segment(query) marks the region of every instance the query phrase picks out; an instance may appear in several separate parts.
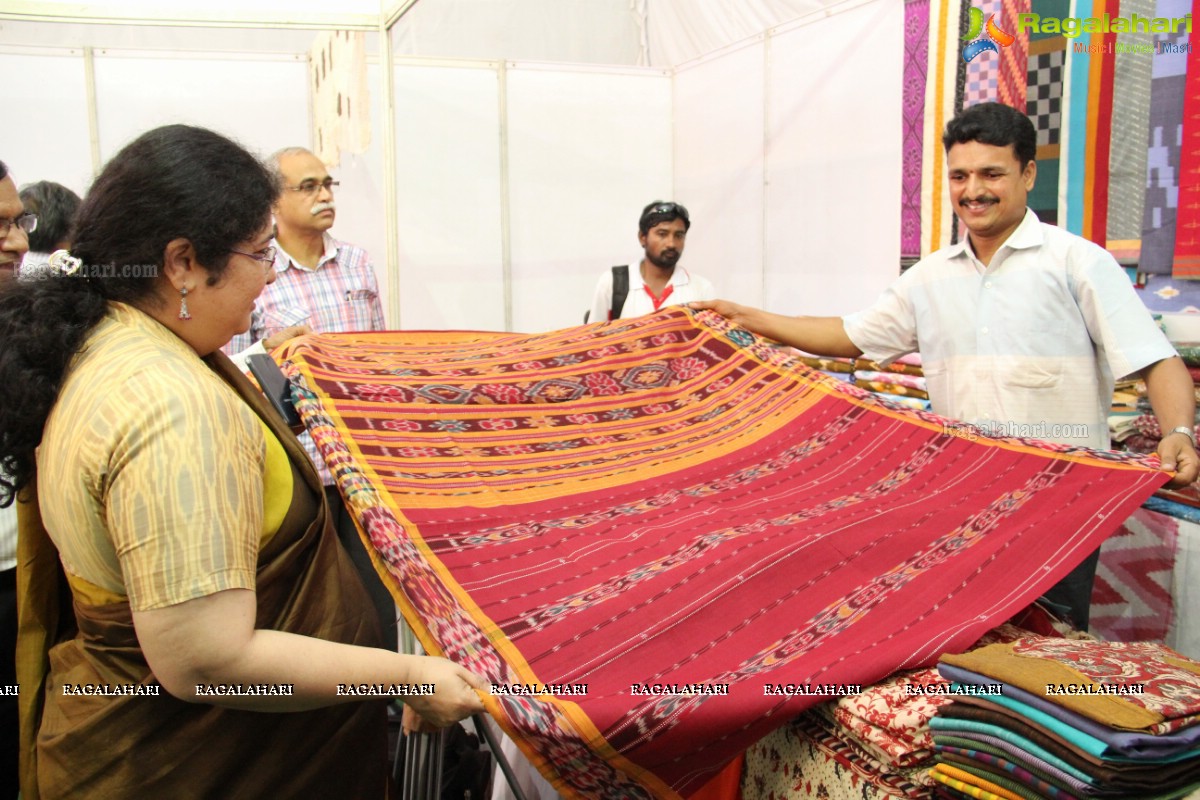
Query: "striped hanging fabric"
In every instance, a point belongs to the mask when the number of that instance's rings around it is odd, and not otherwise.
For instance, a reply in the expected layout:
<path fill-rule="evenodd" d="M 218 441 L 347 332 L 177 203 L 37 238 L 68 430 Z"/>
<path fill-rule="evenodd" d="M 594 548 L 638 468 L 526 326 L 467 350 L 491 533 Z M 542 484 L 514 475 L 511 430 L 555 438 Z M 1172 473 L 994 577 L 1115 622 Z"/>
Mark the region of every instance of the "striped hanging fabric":
<path fill-rule="evenodd" d="M 1173 273 L 1176 277 L 1200 278 L 1200 37 L 1193 35 L 1189 38 L 1191 45 L 1187 54 L 1186 79 L 1181 138 L 1179 193 Z M 1194 0 L 1192 10 L 1193 20 L 1200 16 L 1200 0 Z"/>

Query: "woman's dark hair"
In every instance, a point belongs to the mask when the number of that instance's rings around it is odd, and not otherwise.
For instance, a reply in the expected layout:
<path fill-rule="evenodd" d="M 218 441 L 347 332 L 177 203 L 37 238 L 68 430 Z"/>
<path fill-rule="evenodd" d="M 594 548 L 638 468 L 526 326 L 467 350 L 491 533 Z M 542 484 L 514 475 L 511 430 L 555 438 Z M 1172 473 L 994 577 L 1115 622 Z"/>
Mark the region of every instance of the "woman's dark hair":
<path fill-rule="evenodd" d="M 1027 115 L 1016 109 L 1000 103 L 984 102 L 967 108 L 948 122 L 943 137 L 943 143 L 947 153 L 953 145 L 976 141 L 983 144 L 1001 147 L 1012 146 L 1022 169 L 1036 158 L 1037 140 L 1036 129 Z"/>
<path fill-rule="evenodd" d="M 67 187 L 51 181 L 41 181 L 21 187 L 19 195 L 25 210 L 38 216 L 38 224 L 34 231 L 28 235 L 30 249 L 38 252 L 49 253 L 56 249 L 61 242 L 68 241 L 71 223 L 81 203 L 80 197 Z"/>
<path fill-rule="evenodd" d="M 190 240 L 197 259 L 210 273 L 209 283 L 217 282 L 227 266 L 231 248 L 255 236 L 266 224 L 278 187 L 270 172 L 252 155 L 226 137 L 202 128 L 174 125 L 151 130 L 124 147 L 102 170 L 77 213 L 71 253 L 83 263 L 78 273 L 69 277 L 53 271 L 46 280 L 6 281 L 0 288 L 0 456 L 0 506 L 7 506 L 34 475 L 36 446 L 40 443 L 44 424 L 58 396 L 66 369 L 91 329 L 103 317 L 110 299 L 143 306 L 153 301 L 167 243 L 177 239 Z"/>

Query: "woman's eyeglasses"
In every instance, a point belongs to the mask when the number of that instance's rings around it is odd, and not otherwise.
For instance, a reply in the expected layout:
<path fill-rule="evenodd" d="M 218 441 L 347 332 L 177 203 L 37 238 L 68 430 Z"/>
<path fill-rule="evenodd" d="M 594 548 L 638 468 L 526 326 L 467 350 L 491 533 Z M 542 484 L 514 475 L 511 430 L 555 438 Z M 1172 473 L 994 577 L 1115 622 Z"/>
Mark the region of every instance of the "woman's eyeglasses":
<path fill-rule="evenodd" d="M 233 249 L 229 252 L 246 256 L 260 262 L 265 268 L 274 264 L 276 257 L 277 249 L 274 245 L 266 247 L 262 250 L 255 253 L 251 253 Z"/>

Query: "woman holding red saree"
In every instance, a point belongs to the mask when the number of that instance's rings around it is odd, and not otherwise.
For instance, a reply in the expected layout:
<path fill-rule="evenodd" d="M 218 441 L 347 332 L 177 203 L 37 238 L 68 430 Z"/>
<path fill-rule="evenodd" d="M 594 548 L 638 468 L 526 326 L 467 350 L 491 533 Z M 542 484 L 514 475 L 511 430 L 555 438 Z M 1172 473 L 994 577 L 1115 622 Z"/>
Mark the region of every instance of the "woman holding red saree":
<path fill-rule="evenodd" d="M 105 167 L 79 211 L 71 254 L 57 253 L 49 279 L 4 287 L 0 304 L 0 503 L 20 495 L 18 676 L 22 709 L 22 787 L 25 797 L 384 797 L 386 790 L 386 707 L 337 690 L 343 684 L 395 684 L 434 688 L 409 699 L 415 712 L 442 725 L 479 711 L 482 678 L 444 659 L 407 656 L 381 649 L 376 615 L 345 552 L 330 529 L 320 481 L 298 444 L 257 392 L 218 350 L 247 326 L 256 296 L 273 279 L 270 207 L 278 188 L 268 171 L 237 144 L 204 129 L 172 125 L 143 134 Z"/>

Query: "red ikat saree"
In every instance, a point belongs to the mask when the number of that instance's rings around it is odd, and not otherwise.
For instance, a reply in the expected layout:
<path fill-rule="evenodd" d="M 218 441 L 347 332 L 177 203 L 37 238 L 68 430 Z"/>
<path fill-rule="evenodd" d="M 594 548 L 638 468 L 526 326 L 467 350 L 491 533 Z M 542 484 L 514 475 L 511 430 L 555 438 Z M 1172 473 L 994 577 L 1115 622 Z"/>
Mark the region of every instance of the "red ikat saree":
<path fill-rule="evenodd" d="M 929 414 L 895 406 L 806 368 L 788 351 L 741 330 L 716 314 L 675 309 L 646 317 L 539 334 L 411 332 L 311 336 L 290 347 L 285 369 L 296 383 L 297 405 L 378 557 L 377 564 L 425 646 L 506 685 L 586 685 L 586 696 L 487 696 L 487 708 L 563 795 L 581 798 L 674 798 L 691 794 L 738 752 L 827 696 L 797 695 L 795 685 L 866 685 L 964 648 L 1036 597 L 1091 551 L 1166 479 L 1142 459 L 975 435 Z M 695 683 L 729 694 L 637 694 Z"/>

